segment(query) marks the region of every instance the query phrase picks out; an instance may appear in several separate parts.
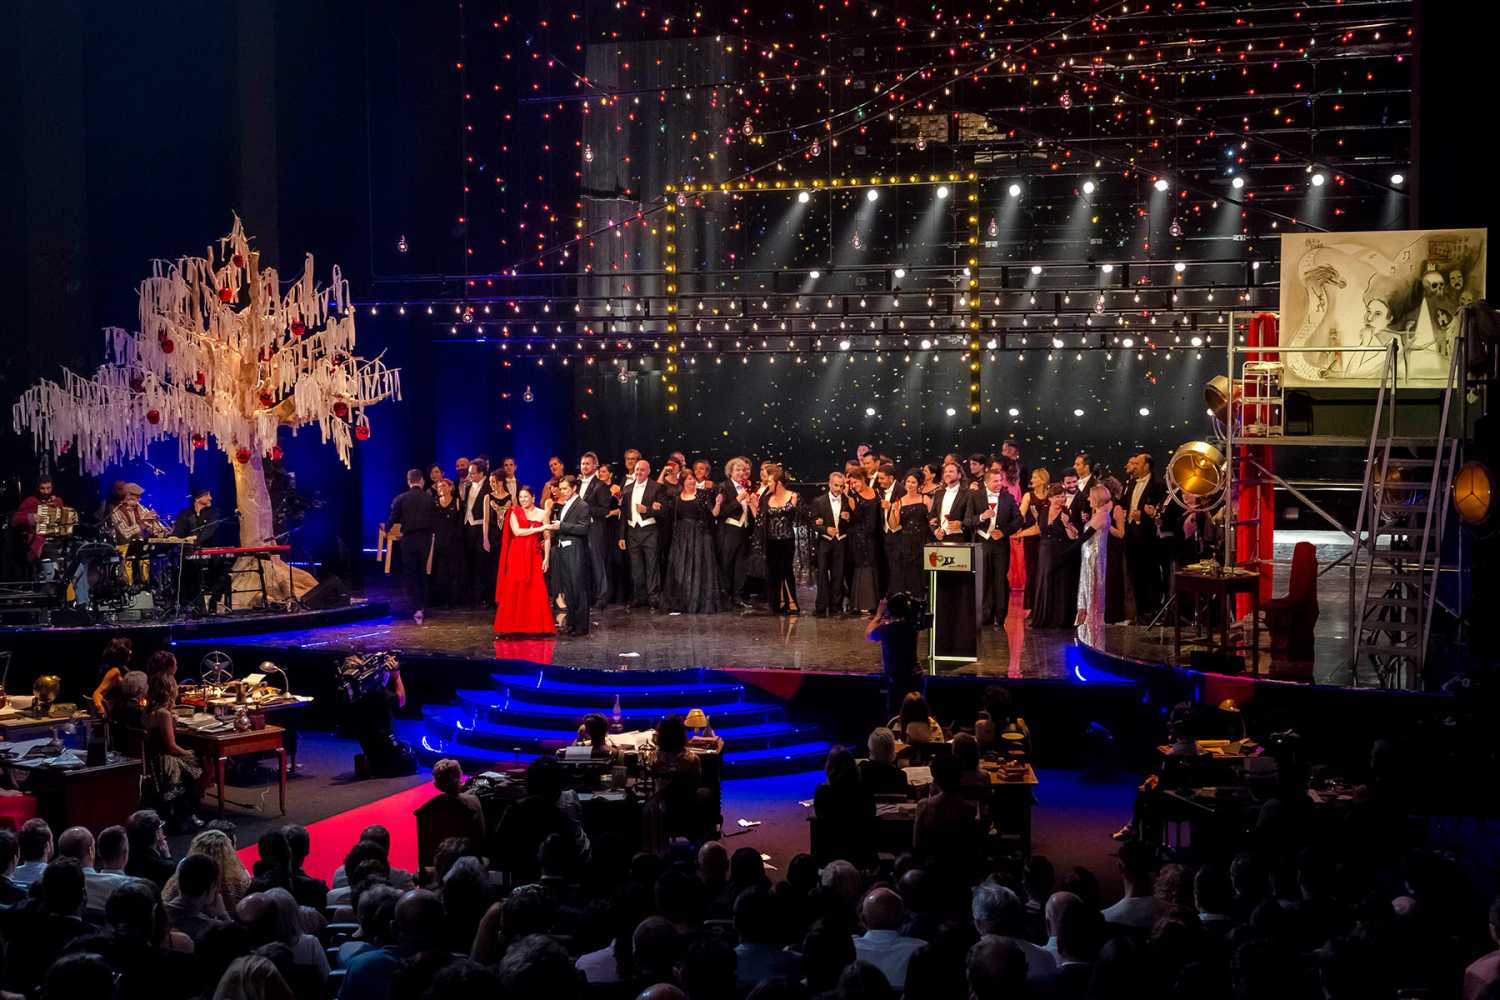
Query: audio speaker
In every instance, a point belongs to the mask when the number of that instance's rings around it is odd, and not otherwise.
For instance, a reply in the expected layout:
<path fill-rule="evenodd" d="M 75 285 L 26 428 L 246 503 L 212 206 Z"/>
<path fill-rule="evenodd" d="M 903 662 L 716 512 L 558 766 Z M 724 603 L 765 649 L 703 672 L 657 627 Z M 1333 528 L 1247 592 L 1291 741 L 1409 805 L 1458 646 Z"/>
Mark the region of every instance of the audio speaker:
<path fill-rule="evenodd" d="M 330 576 L 305 593 L 300 600 L 305 610 L 324 610 L 348 606 L 351 602 L 351 596 L 347 588 L 338 576 Z"/>

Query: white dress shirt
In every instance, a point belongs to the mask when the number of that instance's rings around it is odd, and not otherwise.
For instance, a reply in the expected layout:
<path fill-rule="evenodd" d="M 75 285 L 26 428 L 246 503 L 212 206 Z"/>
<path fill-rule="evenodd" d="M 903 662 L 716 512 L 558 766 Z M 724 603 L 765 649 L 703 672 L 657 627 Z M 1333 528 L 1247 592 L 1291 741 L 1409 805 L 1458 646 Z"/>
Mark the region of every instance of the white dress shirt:
<path fill-rule="evenodd" d="M 739 513 L 732 517 L 726 519 L 725 523 L 741 528 L 745 526 L 748 516 L 748 499 L 750 495 L 749 485 L 735 480 L 733 484 L 736 491 L 735 503 L 739 504 Z"/>
<path fill-rule="evenodd" d="M 564 521 L 571 506 L 579 500 L 576 494 L 564 503 L 558 515 L 558 523 Z M 560 547 L 568 547 L 572 544 L 573 539 L 564 535 L 558 542 Z"/>
<path fill-rule="evenodd" d="M 833 523 L 831 526 L 835 529 L 835 540 L 842 540 L 841 524 L 842 496 L 835 496 L 829 493 L 829 501 Z"/>
<path fill-rule="evenodd" d="M 651 526 L 655 524 L 655 517 L 642 515 L 638 510 L 638 506 L 643 503 L 643 499 L 647 483 L 643 482 L 637 482 L 632 485 L 629 503 L 629 513 L 630 519 L 628 523 L 632 527 L 640 527 Z"/>
<path fill-rule="evenodd" d="M 905 936 L 894 930 L 872 930 L 853 938 L 857 960 L 867 962 L 879 968 L 896 992 L 904 990 L 907 968 L 912 955 L 927 944 L 921 939 Z"/>
<path fill-rule="evenodd" d="M 945 487 L 944 495 L 940 505 L 940 518 L 946 533 L 946 522 L 950 520 L 950 513 L 961 488 L 961 484 L 956 484 L 952 486 Z"/>
<path fill-rule="evenodd" d="M 482 510 L 476 510 L 476 502 L 480 493 L 481 483 L 472 481 L 466 483 L 467 491 L 465 498 L 465 507 L 464 524 L 477 526 L 482 524 Z"/>
<path fill-rule="evenodd" d="M 1144 490 L 1149 482 L 1149 477 L 1141 477 L 1135 481 L 1132 488 L 1129 506 L 1129 512 L 1133 513 L 1140 509 L 1141 498 L 1143 497 Z"/>

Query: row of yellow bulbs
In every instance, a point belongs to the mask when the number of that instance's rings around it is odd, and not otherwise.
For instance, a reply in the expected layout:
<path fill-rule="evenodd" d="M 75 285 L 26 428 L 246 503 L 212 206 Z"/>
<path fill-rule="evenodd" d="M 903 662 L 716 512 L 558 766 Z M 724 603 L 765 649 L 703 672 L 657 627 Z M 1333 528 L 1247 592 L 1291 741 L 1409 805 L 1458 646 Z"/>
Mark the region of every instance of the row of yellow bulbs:
<path fill-rule="evenodd" d="M 667 193 L 674 193 L 679 190 L 688 193 L 697 192 L 767 190 L 797 190 L 806 188 L 876 186 L 971 181 L 977 180 L 977 173 L 971 172 L 966 175 L 951 173 L 947 175 L 930 174 L 924 179 L 918 175 L 880 177 L 874 176 L 867 179 L 856 177 L 845 178 L 837 177 L 829 179 L 816 178 L 809 182 L 777 180 L 773 182 L 760 181 L 751 183 L 746 181 L 673 185 L 667 185 Z"/>

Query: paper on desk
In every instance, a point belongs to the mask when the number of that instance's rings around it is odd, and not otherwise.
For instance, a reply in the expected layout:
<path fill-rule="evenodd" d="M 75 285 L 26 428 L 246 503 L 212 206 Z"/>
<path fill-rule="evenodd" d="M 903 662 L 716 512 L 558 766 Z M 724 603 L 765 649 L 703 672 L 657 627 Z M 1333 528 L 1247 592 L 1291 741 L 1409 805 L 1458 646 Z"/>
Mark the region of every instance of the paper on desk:
<path fill-rule="evenodd" d="M 0 754 L 4 754 L 14 759 L 20 759 L 32 750 L 50 742 L 50 737 L 45 737 L 4 743 L 0 745 Z"/>
<path fill-rule="evenodd" d="M 65 769 L 80 768 L 85 765 L 85 761 L 81 758 L 71 749 L 65 749 L 63 752 L 54 757 L 38 761 L 42 765 Z"/>
<path fill-rule="evenodd" d="M 930 766 L 915 766 L 904 769 L 909 785 L 918 787 L 932 784 L 932 775 Z"/>

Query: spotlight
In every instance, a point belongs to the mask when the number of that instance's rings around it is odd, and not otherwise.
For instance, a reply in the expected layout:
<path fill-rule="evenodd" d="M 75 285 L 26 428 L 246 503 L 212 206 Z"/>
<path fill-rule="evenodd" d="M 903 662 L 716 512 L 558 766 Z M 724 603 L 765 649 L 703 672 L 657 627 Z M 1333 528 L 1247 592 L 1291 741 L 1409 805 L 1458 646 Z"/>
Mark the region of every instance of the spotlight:
<path fill-rule="evenodd" d="M 1140 416 L 1144 417 L 1149 416 L 1151 412 L 1149 408 L 1144 406 L 1139 408 L 1138 412 Z"/>
<path fill-rule="evenodd" d="M 809 274 L 810 279 L 815 280 L 819 279 L 821 275 L 820 271 L 815 269 L 810 271 Z"/>
<path fill-rule="evenodd" d="M 1101 266 L 1102 273 L 1107 274 L 1111 274 L 1114 269 L 1114 265 L 1106 263 Z"/>
<path fill-rule="evenodd" d="M 846 339 L 839 342 L 839 346 L 840 350 L 845 351 L 850 350 L 851 346 L 851 341 Z"/>
<path fill-rule="evenodd" d="M 867 201 L 874 202 L 879 198 L 879 191 L 875 188 L 868 188 L 866 194 Z"/>
<path fill-rule="evenodd" d="M 1155 182 L 1154 186 L 1156 191 L 1161 192 L 1166 192 L 1169 188 L 1169 181 L 1165 178 L 1158 178 Z"/>
<path fill-rule="evenodd" d="M 1190 341 L 1191 346 L 1195 347 L 1201 347 L 1203 343 L 1203 339 L 1198 336 L 1193 336 Z"/>
<path fill-rule="evenodd" d="M 1041 275 L 1043 270 L 1042 265 L 1032 265 L 1031 270 L 1032 275 Z"/>
<path fill-rule="evenodd" d="M 1085 195 L 1091 195 L 1096 189 L 1096 184 L 1091 180 L 1083 182 L 1082 190 Z"/>
<path fill-rule="evenodd" d="M 873 407 L 867 407 L 865 410 L 865 415 L 868 417 L 872 417 L 876 416 L 876 409 Z"/>
<path fill-rule="evenodd" d="M 1393 173 L 1390 178 L 1390 183 L 1394 186 L 1401 186 L 1405 181 L 1404 175 L 1398 172 L 1399 173 Z"/>
<path fill-rule="evenodd" d="M 924 339 L 920 342 L 920 346 L 922 350 L 928 350 L 932 347 L 932 342 L 928 339 Z"/>
<path fill-rule="evenodd" d="M 800 191 L 796 200 L 801 204 L 807 204 L 810 200 L 810 194 L 806 191 Z"/>
<path fill-rule="evenodd" d="M 952 417 L 956 415 L 956 411 L 953 407 L 948 407 L 945 412 L 948 417 Z"/>
<path fill-rule="evenodd" d="M 1076 417 L 1080 417 L 1084 416 L 1084 410 L 1080 408 L 1075 408 L 1072 414 Z"/>
<path fill-rule="evenodd" d="M 1326 180 L 1325 175 L 1320 171 L 1312 173 L 1311 182 L 1314 187 L 1322 187 Z"/>
<path fill-rule="evenodd" d="M 1245 182 L 1243 177 L 1235 176 L 1231 182 L 1231 186 L 1236 190 L 1243 189 Z"/>
<path fill-rule="evenodd" d="M 1128 349 L 1134 347 L 1134 342 L 1133 338 L 1127 337 L 1122 340 L 1122 346 Z"/>
<path fill-rule="evenodd" d="M 1016 198 L 1020 196 L 1022 191 L 1021 186 L 1017 183 L 1011 183 L 1008 188 L 1008 192 L 1011 198 Z"/>
<path fill-rule="evenodd" d="M 906 270 L 903 268 L 896 268 L 893 273 L 894 277 L 899 280 L 906 278 Z"/>
<path fill-rule="evenodd" d="M 1008 415 L 1014 418 L 1019 416 L 1020 412 L 1018 408 L 1011 407 L 1008 411 Z"/>
<path fill-rule="evenodd" d="M 939 200 L 943 200 L 947 199 L 949 195 L 949 189 L 946 185 L 942 185 L 937 188 L 936 194 Z"/>
<path fill-rule="evenodd" d="M 1179 262 L 1174 263 L 1174 271 L 1179 274 L 1185 272 L 1185 263 L 1179 261 Z"/>

